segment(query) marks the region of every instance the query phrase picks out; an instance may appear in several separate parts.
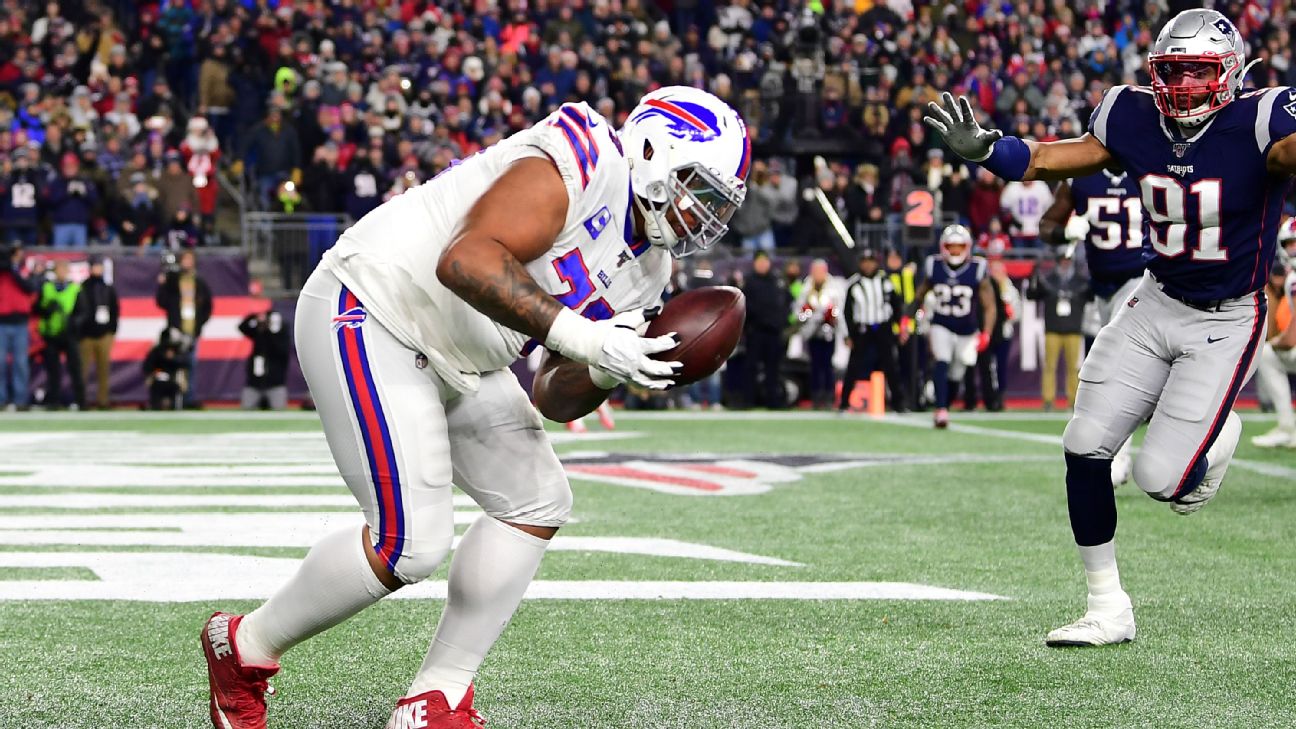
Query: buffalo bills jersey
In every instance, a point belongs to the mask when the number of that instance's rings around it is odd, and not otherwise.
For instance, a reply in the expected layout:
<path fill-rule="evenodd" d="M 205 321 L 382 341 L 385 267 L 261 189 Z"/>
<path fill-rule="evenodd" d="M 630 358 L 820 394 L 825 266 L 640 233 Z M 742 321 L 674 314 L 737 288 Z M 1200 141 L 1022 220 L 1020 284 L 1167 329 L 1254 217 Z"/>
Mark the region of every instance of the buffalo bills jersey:
<path fill-rule="evenodd" d="M 480 374 L 506 367 L 532 346 L 527 336 L 497 323 L 439 282 L 435 267 L 467 212 L 515 160 L 524 157 L 546 157 L 555 163 L 569 194 L 567 221 L 551 249 L 525 267 L 539 285 L 563 304 L 590 319 L 607 319 L 615 314 L 657 304 L 672 271 L 670 253 L 633 235 L 629 164 L 609 123 L 584 103 L 565 104 L 546 119 L 454 165 L 432 179 L 380 205 L 342 234 L 337 244 L 325 254 L 321 265 L 335 274 L 400 342 L 427 357 L 430 365 L 454 390 L 476 391 Z M 528 225 L 527 210 L 518 210 L 515 225 Z"/>
<path fill-rule="evenodd" d="M 925 260 L 924 271 L 925 281 L 930 283 L 935 299 L 931 323 L 942 326 L 957 335 L 968 335 L 978 332 L 977 292 L 979 285 L 986 275 L 987 267 L 986 259 L 972 255 L 958 267 L 951 267 L 940 255 L 930 255 Z"/>
<path fill-rule="evenodd" d="M 1221 109 L 1190 138 L 1184 136 L 1177 124 L 1162 117 L 1149 88 L 1119 85 L 1109 90 L 1091 117 L 1089 129 L 1137 184 L 1149 225 L 1151 255 L 1147 267 L 1172 297 L 1194 301 L 1238 298 L 1261 289 L 1275 254 L 1275 240 L 1290 178 L 1269 173 L 1265 160 L 1273 144 L 1296 131 L 1296 90 L 1280 87 L 1249 91 Z"/>
<path fill-rule="evenodd" d="M 1129 279 L 1142 275 L 1145 265 L 1144 257 L 1146 236 L 1143 209 L 1138 188 L 1128 173 L 1114 173 L 1104 170 L 1097 173 L 1069 180 L 1075 213 L 1089 221 L 1090 231 L 1084 240 L 1086 259 L 1095 295 L 1105 297 L 1113 296 Z"/>

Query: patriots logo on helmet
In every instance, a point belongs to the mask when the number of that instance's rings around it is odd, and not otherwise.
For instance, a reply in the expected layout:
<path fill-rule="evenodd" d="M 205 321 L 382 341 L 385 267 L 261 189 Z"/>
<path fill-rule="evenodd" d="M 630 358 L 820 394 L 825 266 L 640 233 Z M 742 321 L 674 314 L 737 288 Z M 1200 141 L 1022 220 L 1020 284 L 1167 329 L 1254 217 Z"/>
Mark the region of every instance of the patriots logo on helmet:
<path fill-rule="evenodd" d="M 652 116 L 660 116 L 668 122 L 668 133 L 677 138 L 699 142 L 716 138 L 721 133 L 716 115 L 702 105 L 685 101 L 672 101 L 664 99 L 648 99 L 643 102 L 648 108 L 632 119 L 637 122 Z"/>
<path fill-rule="evenodd" d="M 357 329 L 367 320 L 367 313 L 362 307 L 354 307 L 332 318 L 332 322 L 335 330 L 344 327 L 351 329 Z"/>
<path fill-rule="evenodd" d="M 1221 17 L 1215 21 L 1214 25 L 1225 38 L 1232 38 L 1234 31 L 1233 25 L 1225 18 Z"/>

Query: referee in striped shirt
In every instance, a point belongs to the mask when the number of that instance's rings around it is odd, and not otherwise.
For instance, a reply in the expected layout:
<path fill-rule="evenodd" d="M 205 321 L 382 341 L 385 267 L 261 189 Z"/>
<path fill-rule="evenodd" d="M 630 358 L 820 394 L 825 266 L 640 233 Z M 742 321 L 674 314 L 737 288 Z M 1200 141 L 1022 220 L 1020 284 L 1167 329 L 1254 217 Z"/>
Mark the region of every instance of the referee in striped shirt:
<path fill-rule="evenodd" d="M 842 385 L 839 411 L 847 411 L 851 392 L 858 380 L 867 377 L 879 369 L 884 373 L 889 387 L 893 409 L 902 412 L 905 401 L 904 385 L 896 366 L 896 349 L 908 336 L 908 322 L 902 321 L 904 301 L 887 274 L 881 270 L 877 250 L 866 248 L 859 253 L 859 273 L 848 279 L 845 300 L 845 317 L 851 354 Z"/>

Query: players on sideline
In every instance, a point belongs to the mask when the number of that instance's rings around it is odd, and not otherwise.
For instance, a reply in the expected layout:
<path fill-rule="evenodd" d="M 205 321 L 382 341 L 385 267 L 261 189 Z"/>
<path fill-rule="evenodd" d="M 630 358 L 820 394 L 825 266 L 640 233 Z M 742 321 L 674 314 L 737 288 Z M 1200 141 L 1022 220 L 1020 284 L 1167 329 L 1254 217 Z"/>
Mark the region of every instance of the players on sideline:
<path fill-rule="evenodd" d="M 1099 319 L 1104 326 L 1114 318 L 1120 304 L 1126 303 L 1141 280 L 1145 267 L 1144 259 L 1146 228 L 1138 187 L 1128 173 L 1104 170 L 1060 182 L 1055 193 L 1054 202 L 1041 221 L 1041 235 L 1047 243 L 1072 247 L 1082 242 Z M 1112 484 L 1117 486 L 1128 481 L 1132 472 L 1131 439 L 1127 439 L 1117 451 L 1112 464 Z"/>
<path fill-rule="evenodd" d="M 379 206 L 343 234 L 301 291 L 295 328 L 299 358 L 339 470 L 364 512 L 367 525 L 329 535 L 312 548 L 294 576 L 268 601 L 245 617 L 216 612 L 201 633 L 211 688 L 210 715 L 216 729 L 259 729 L 266 726 L 265 691 L 284 651 L 362 611 L 396 589 L 424 580 L 445 559 L 455 535 L 451 480 L 486 512 L 464 534 L 450 563 L 447 603 L 426 657 L 387 727 L 477 727 L 472 685 L 478 666 L 515 612 L 553 535 L 568 519 L 573 494 L 543 428 L 539 413 L 564 422 L 592 412 L 619 382 L 659 389 L 670 386 L 675 364 L 649 357 L 675 345 L 674 336 L 643 338 L 644 309 L 658 303 L 670 273 L 670 258 L 707 248 L 724 235 L 729 217 L 742 202 L 751 153 L 743 121 L 728 105 L 703 90 L 668 86 L 645 96 L 618 133 L 585 103 L 567 103 L 547 119 L 449 168 L 436 178 Z M 507 366 L 537 345 L 550 351 L 533 384 L 534 407 Z"/>
<path fill-rule="evenodd" d="M 976 365 L 978 354 L 987 350 L 996 315 L 995 294 L 987 273 L 987 262 L 983 257 L 971 255 L 973 238 L 965 226 L 954 224 L 943 229 L 939 241 L 939 254 L 928 256 L 924 263 L 924 278 L 914 299 L 930 319 L 929 346 L 934 361 L 932 377 L 935 394 L 934 427 L 942 429 L 948 427 L 951 390 L 957 392 L 966 369 Z M 980 325 L 975 307 L 978 302 L 982 311 Z M 930 292 L 932 300 L 929 306 L 927 299 Z"/>
<path fill-rule="evenodd" d="M 1147 435 L 1134 466 L 1134 479 L 1144 491 L 1182 515 L 1198 510 L 1217 493 L 1240 436 L 1241 423 L 1231 406 L 1253 371 L 1266 326 L 1266 301 L 1261 292 L 1273 261 L 1284 193 L 1296 168 L 1296 119 L 1289 89 L 1282 87 L 1241 92 L 1247 65 L 1241 36 L 1232 22 L 1215 10 L 1192 9 L 1176 14 L 1162 29 L 1148 56 L 1152 87 L 1117 86 L 1109 90 L 1090 118 L 1088 133 L 1079 139 L 1037 144 L 981 127 L 968 100 L 944 94 L 925 119 L 955 152 L 1006 179 L 1062 179 L 1117 168 L 1138 180 L 1155 255 L 1126 305 L 1099 334 L 1083 366 L 1075 411 L 1063 435 L 1069 516 L 1089 585 L 1085 616 L 1047 635 L 1048 646 L 1089 646 L 1132 641 L 1136 632 L 1131 600 L 1120 585 L 1115 553 L 1116 508 L 1111 482 L 1112 457 L 1140 423 L 1151 414 Z"/>
<path fill-rule="evenodd" d="M 1269 339 L 1262 347 L 1256 372 L 1257 388 L 1273 404 L 1277 418 L 1276 427 L 1267 433 L 1252 438 L 1253 445 L 1265 448 L 1296 448 L 1296 417 L 1293 413 L 1292 396 L 1289 375 L 1296 374 L 1296 328 L 1291 321 L 1296 312 L 1296 218 L 1291 218 L 1283 225 L 1278 235 L 1280 247 L 1279 258 L 1271 275 L 1271 289 L 1276 288 L 1270 312 Z"/>

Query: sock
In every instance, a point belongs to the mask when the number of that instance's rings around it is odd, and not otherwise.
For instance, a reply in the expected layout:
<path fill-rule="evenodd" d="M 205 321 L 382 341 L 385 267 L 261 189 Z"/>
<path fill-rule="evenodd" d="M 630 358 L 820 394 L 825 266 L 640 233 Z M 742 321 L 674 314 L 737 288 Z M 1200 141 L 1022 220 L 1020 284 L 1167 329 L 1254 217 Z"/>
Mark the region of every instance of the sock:
<path fill-rule="evenodd" d="M 935 392 L 936 406 L 939 408 L 947 408 L 949 403 L 949 384 L 948 377 L 949 363 L 937 361 L 933 367 L 933 381 Z"/>
<path fill-rule="evenodd" d="M 1066 453 L 1066 484 L 1069 516 L 1076 544 L 1083 547 L 1100 545 L 1113 541 L 1117 522 L 1114 491 L 1111 484 L 1111 458 L 1089 458 Z"/>
<path fill-rule="evenodd" d="M 390 593 L 389 589 L 381 583 L 368 564 L 360 528 L 348 528 L 325 537 L 311 549 L 295 575 L 269 600 L 242 620 L 237 631 L 237 643 L 241 662 L 244 666 L 277 664 L 281 655 L 293 646 L 318 633 L 342 622 Z"/>
<path fill-rule="evenodd" d="M 1068 499 L 1068 510 L 1074 537 L 1085 569 L 1090 609 L 1109 607 L 1123 609 L 1129 605 L 1121 587 L 1115 555 L 1114 537 L 1117 521 L 1114 492 L 1111 483 L 1111 459 L 1082 457 L 1067 453 L 1065 457 L 1067 466 L 1066 482 Z"/>
<path fill-rule="evenodd" d="M 1116 560 L 1114 540 L 1099 545 L 1089 546 L 1077 546 L 1085 569 L 1089 596 L 1099 598 L 1117 593 L 1123 593 Z"/>
<path fill-rule="evenodd" d="M 432 690 L 441 690 L 452 709 L 461 701 L 486 654 L 510 621 L 538 568 L 549 541 L 524 532 L 488 516 L 482 516 L 467 530 L 453 556 L 449 573 L 448 599 L 433 642 L 407 694 L 413 696 Z"/>

